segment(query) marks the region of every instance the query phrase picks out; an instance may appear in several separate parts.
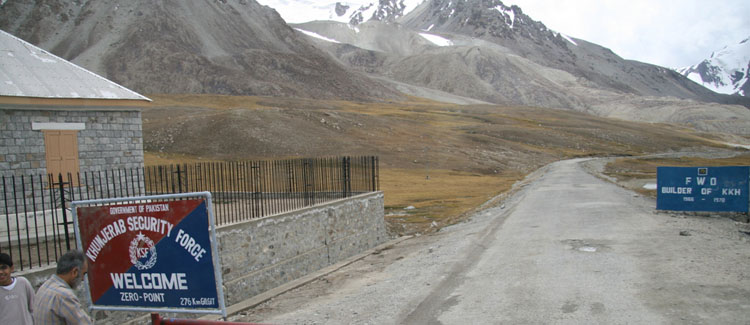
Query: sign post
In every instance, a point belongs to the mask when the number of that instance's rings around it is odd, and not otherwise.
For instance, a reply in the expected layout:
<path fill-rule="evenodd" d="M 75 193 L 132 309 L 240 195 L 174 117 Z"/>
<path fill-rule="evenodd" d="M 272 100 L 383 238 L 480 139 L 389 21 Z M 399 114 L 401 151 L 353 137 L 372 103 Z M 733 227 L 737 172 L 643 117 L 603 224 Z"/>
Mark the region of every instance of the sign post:
<path fill-rule="evenodd" d="M 730 166 L 726 167 L 657 167 L 657 210 L 685 211 L 734 212 L 749 212 L 750 172 L 750 166 Z"/>
<path fill-rule="evenodd" d="M 72 202 L 72 206 L 78 247 L 83 251 L 89 265 L 87 281 L 91 310 L 107 310 L 219 314 L 226 318 L 226 313 L 215 230 L 215 225 L 210 192 L 80 201 Z"/>

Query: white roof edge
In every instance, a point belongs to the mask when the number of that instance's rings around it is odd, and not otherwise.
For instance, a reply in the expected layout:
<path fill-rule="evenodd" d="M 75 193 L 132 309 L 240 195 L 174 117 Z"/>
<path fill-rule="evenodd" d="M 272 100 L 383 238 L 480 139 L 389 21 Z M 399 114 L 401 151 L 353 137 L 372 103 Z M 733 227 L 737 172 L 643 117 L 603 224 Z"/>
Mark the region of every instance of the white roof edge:
<path fill-rule="evenodd" d="M 20 42 L 26 46 L 30 46 L 43 52 L 52 57 L 60 60 L 63 64 L 67 64 L 83 72 L 100 79 L 107 83 L 123 90 L 133 96 L 132 98 L 96 98 L 74 97 L 50 96 L 33 96 L 31 97 L 44 98 L 69 98 L 92 99 L 131 100 L 142 100 L 152 102 L 153 100 L 123 86 L 99 75 L 76 64 L 60 57 L 54 54 L 28 42 L 5 31 L 0 29 L 0 32 Z M 28 97 L 26 96 L 15 96 L 18 97 Z"/>

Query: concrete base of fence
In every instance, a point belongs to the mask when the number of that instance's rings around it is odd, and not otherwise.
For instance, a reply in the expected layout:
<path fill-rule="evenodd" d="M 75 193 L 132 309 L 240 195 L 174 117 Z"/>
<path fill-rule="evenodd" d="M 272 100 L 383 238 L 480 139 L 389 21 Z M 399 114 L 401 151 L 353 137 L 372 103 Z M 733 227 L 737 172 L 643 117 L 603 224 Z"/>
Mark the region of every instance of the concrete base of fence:
<path fill-rule="evenodd" d="M 321 277 L 328 275 L 379 251 L 385 250 L 406 240 L 413 238 L 413 236 L 405 236 L 393 239 L 382 244 L 327 267 L 290 282 L 284 284 L 280 286 L 264 292 L 251 298 L 238 303 L 227 306 L 227 311 L 228 315 L 234 315 L 242 311 L 253 308 L 282 294 L 300 287 L 316 280 Z M 201 320 L 220 320 L 222 316 L 216 315 L 207 315 L 199 318 Z"/>
<path fill-rule="evenodd" d="M 317 271 L 384 243 L 388 240 L 384 217 L 384 196 L 382 192 L 372 192 L 311 207 L 258 219 L 221 226 L 217 229 L 217 239 L 219 243 L 219 253 L 227 307 L 299 278 Z M 98 311 L 93 314 L 97 324 L 122 324 L 128 320 L 136 321 L 149 316 L 143 313 Z M 37 289 L 54 271 L 54 266 L 21 272 L 17 275 L 25 276 Z M 82 290 L 78 290 L 81 303 L 89 303 Z"/>
<path fill-rule="evenodd" d="M 381 244 L 387 240 L 382 192 L 374 192 L 313 207 L 219 228 L 217 232 L 227 306 L 236 303 L 333 264 Z"/>

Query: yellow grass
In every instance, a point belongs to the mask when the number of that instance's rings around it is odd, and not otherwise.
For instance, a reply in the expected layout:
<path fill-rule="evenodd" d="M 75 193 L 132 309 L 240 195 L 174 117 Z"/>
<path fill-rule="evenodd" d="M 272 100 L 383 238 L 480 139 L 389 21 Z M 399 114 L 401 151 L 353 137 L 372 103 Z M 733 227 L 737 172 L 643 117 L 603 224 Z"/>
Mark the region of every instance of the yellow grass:
<path fill-rule="evenodd" d="M 647 180 L 655 182 L 657 177 L 657 167 L 665 166 L 680 167 L 701 167 L 724 166 L 745 166 L 750 165 L 750 153 L 729 158 L 710 158 L 690 157 L 668 158 L 639 158 L 637 157 L 616 159 L 605 167 L 604 174 L 615 178 L 621 182 L 627 182 L 635 180 Z M 647 190 L 640 187 L 631 189 L 648 196 L 656 197 L 656 190 Z"/>
<path fill-rule="evenodd" d="M 623 180 L 638 178 L 644 179 L 647 178 L 656 178 L 657 167 L 665 166 L 682 167 L 697 167 L 720 166 L 745 166 L 750 165 L 750 153 L 729 158 L 709 158 L 691 157 L 669 158 L 621 158 L 609 163 L 605 169 L 605 174 Z"/>
<path fill-rule="evenodd" d="M 440 226 L 461 220 L 466 214 L 491 198 L 510 189 L 513 183 L 532 170 L 555 160 L 577 157 L 604 156 L 636 156 L 660 152 L 674 152 L 684 148 L 723 147 L 714 137 L 671 125 L 639 123 L 601 118 L 571 111 L 489 105 L 454 105 L 413 98 L 405 102 L 366 102 L 264 97 L 202 95 L 158 95 L 149 95 L 154 101 L 144 112 L 144 139 L 151 139 L 152 143 L 144 142 L 145 148 L 161 152 L 146 152 L 146 165 L 157 165 L 225 160 L 272 159 L 345 155 L 375 155 L 381 158 L 381 188 L 385 194 L 386 213 L 392 231 L 403 233 L 420 232 L 430 228 L 434 221 Z M 608 167 L 609 175 L 623 179 L 655 178 L 656 165 L 680 163 L 672 161 L 623 159 Z M 691 160 L 692 165 L 717 165 L 723 162 Z M 320 145 L 328 140 L 333 145 Z M 738 164 L 740 159 L 726 164 Z M 212 144 L 226 145 L 218 148 Z"/>
<path fill-rule="evenodd" d="M 203 162 L 208 161 L 217 161 L 212 159 L 203 159 L 200 157 L 193 156 L 181 154 L 169 153 L 171 154 L 148 152 L 144 152 L 144 162 L 145 166 L 153 166 L 164 165 L 179 164 Z"/>
<path fill-rule="evenodd" d="M 395 222 L 411 224 L 407 232 L 418 232 L 428 230 L 433 221 L 442 226 L 455 222 L 467 213 L 501 193 L 508 191 L 517 180 L 524 176 L 520 174 L 506 174 L 486 175 L 441 169 L 418 169 L 380 168 L 380 187 L 384 193 L 386 214 L 396 214 L 388 218 Z M 145 152 L 145 166 L 204 162 L 208 160 L 186 155 Z M 413 206 L 415 209 L 405 210 L 407 206 Z"/>
<path fill-rule="evenodd" d="M 511 187 L 523 175 L 484 175 L 440 169 L 381 169 L 381 180 L 380 185 L 385 197 L 386 214 L 390 220 L 400 224 L 409 223 L 413 227 L 422 228 L 423 231 L 430 228 L 433 221 L 440 225 L 453 223 L 466 213 L 472 210 L 499 194 L 508 191 Z M 405 209 L 411 205 L 415 209 Z M 407 229 L 411 232 L 416 229 Z"/>

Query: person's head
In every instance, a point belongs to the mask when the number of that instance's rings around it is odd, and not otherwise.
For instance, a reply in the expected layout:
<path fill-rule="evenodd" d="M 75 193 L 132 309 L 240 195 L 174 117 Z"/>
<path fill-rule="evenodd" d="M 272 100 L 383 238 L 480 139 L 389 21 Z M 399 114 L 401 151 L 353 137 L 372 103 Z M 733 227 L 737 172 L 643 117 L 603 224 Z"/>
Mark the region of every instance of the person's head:
<path fill-rule="evenodd" d="M 8 254 L 4 253 L 0 253 L 0 286 L 6 286 L 11 284 L 13 280 L 12 279 L 11 274 L 14 270 L 13 267 L 13 263 L 11 258 Z"/>
<path fill-rule="evenodd" d="M 61 278 L 68 283 L 70 287 L 75 289 L 83 279 L 83 276 L 87 273 L 88 267 L 84 254 L 81 251 L 76 250 L 65 253 L 58 261 L 57 264 L 56 274 Z"/>

